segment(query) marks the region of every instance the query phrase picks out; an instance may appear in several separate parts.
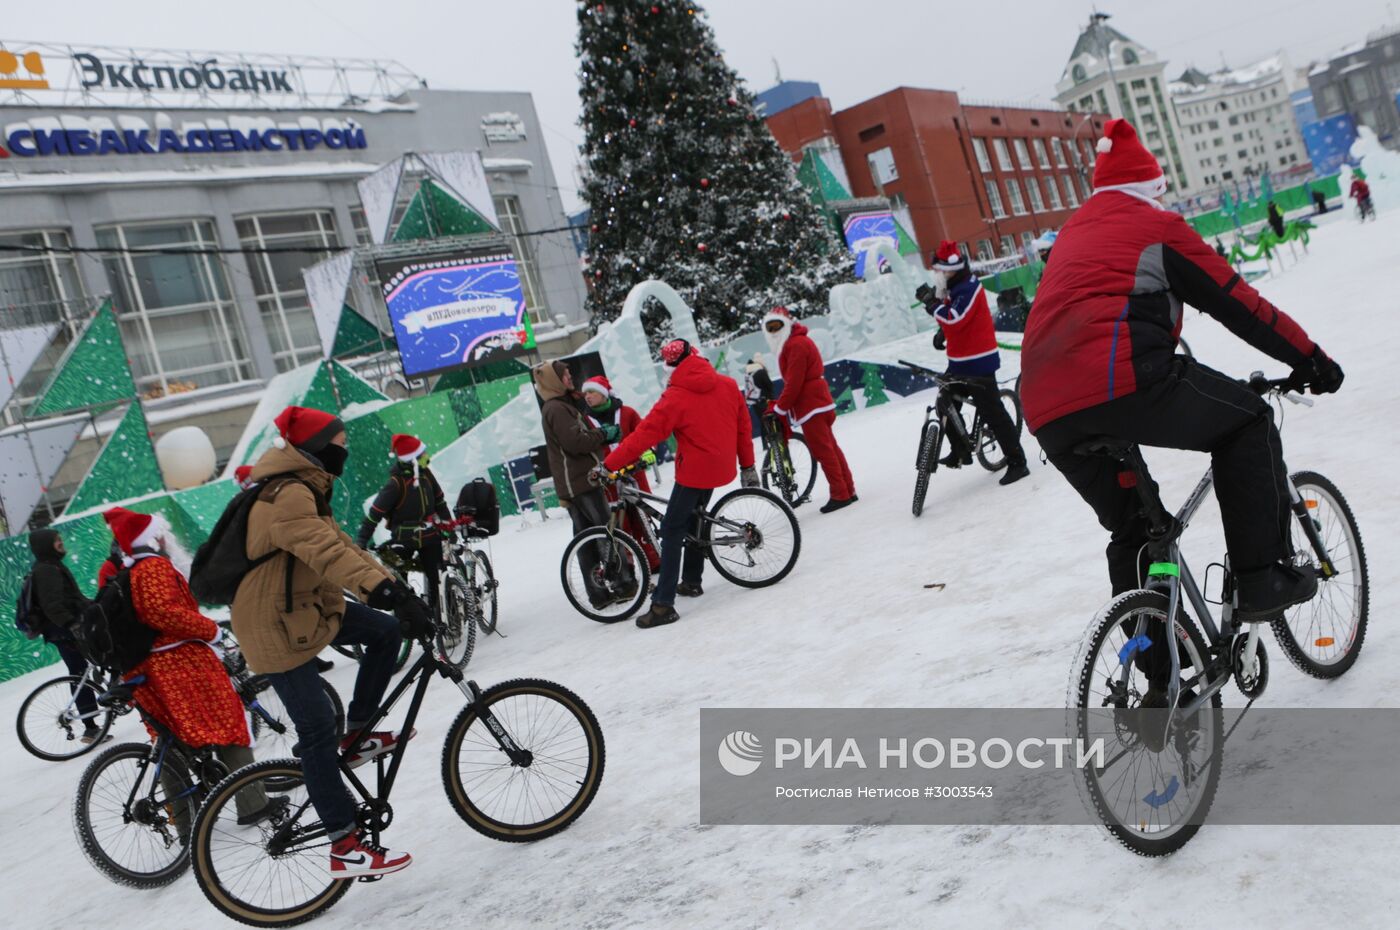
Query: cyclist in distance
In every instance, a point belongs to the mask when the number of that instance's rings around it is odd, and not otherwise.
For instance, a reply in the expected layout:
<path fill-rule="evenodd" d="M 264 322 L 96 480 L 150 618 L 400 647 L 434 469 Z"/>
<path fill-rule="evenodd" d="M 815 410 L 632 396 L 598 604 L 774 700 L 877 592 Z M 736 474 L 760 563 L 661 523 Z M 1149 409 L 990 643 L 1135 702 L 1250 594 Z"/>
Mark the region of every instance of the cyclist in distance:
<path fill-rule="evenodd" d="M 1293 320 L 1258 294 L 1178 215 L 1161 206 L 1167 183 L 1161 168 L 1126 120 L 1112 119 L 1098 143 L 1093 194 L 1060 231 L 1023 341 L 1021 394 L 1026 421 L 1052 463 L 1092 508 L 1111 537 L 1106 556 L 1114 595 L 1140 587 L 1147 528 L 1135 489 L 1112 458 L 1075 453 L 1075 446 L 1100 435 L 1143 445 L 1210 452 L 1241 621 L 1269 621 L 1316 594 L 1317 582 L 1311 570 L 1295 568 L 1288 524 L 1290 512 L 1281 442 L 1269 404 L 1246 385 L 1175 352 L 1185 302 L 1207 313 L 1248 344 L 1292 368 L 1295 383 L 1323 394 L 1338 390 L 1344 373 Z"/>
<path fill-rule="evenodd" d="M 416 555 L 426 577 L 429 606 L 434 606 L 437 601 L 443 555 L 442 531 L 439 524 L 450 524 L 453 519 L 440 484 L 429 467 L 430 456 L 424 443 L 412 435 L 396 434 L 391 437 L 391 449 L 396 461 L 357 532 L 356 542 L 362 548 L 368 547 L 379 521 L 385 521 L 390 535 L 390 544 L 411 556 Z"/>

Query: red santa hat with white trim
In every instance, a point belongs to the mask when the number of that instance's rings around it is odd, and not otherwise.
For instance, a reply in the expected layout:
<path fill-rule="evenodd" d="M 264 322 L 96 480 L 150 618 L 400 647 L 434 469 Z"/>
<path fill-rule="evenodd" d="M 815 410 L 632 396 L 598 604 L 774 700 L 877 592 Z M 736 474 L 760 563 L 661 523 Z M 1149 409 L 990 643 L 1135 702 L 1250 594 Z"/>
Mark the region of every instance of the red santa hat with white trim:
<path fill-rule="evenodd" d="M 946 273 L 951 273 L 967 268 L 967 262 L 956 242 L 951 240 L 943 240 L 933 254 L 932 269 Z"/>
<path fill-rule="evenodd" d="M 129 555 L 137 548 L 146 547 L 154 548 L 157 539 L 163 534 L 165 527 L 162 521 L 157 521 L 152 515 L 134 512 L 122 507 L 114 507 L 103 512 L 103 517 L 124 554 Z"/>
<path fill-rule="evenodd" d="M 1093 184 L 1094 189 L 1150 182 L 1163 177 L 1163 170 L 1156 158 L 1142 145 L 1134 128 L 1126 119 L 1114 118 L 1105 124 L 1103 137 L 1096 142 L 1097 157 L 1094 165 Z"/>
<path fill-rule="evenodd" d="M 279 435 L 272 440 L 272 446 L 282 449 L 289 445 L 314 455 L 325 448 L 335 436 L 344 431 L 343 422 L 334 415 L 320 410 L 292 405 L 286 408 L 273 419 Z"/>
<path fill-rule="evenodd" d="M 409 462 L 414 461 L 427 452 L 425 444 L 416 437 L 406 434 L 393 434 L 391 441 L 391 445 L 394 456 L 401 462 Z"/>
<path fill-rule="evenodd" d="M 794 318 L 791 312 L 785 306 L 776 306 L 766 313 L 762 319 L 762 324 L 765 328 L 770 321 L 777 320 L 784 322 L 785 325 L 789 326 L 794 322 Z"/>
<path fill-rule="evenodd" d="M 599 393 L 605 396 L 615 396 L 609 380 L 602 374 L 589 377 L 580 387 L 581 393 Z"/>

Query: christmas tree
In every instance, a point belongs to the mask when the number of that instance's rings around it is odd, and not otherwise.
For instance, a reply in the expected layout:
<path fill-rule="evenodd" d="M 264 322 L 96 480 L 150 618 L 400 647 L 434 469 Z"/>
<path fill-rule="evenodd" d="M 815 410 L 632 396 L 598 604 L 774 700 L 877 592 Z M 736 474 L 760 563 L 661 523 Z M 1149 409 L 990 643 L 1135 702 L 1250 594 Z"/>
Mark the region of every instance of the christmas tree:
<path fill-rule="evenodd" d="M 851 277 L 851 262 L 796 179 L 794 166 L 754 112 L 753 97 L 723 59 L 699 4 L 674 0 L 604 0 L 580 5 L 578 46 L 587 179 L 583 196 L 592 211 L 586 271 L 591 287 L 589 307 L 595 324 L 616 318 L 631 287 L 651 277 L 666 281 L 692 306 L 701 337 L 708 341 L 758 327 L 762 314 L 780 304 L 800 315 L 826 311 L 829 288 Z M 643 314 L 655 341 L 665 314 L 655 307 Z"/>

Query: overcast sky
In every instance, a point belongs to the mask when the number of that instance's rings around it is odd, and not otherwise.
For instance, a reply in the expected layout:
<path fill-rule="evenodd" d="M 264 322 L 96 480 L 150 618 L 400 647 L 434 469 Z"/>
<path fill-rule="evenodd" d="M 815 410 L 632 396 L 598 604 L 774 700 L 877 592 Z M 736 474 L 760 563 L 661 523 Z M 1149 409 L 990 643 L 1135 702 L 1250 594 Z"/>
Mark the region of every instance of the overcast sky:
<path fill-rule="evenodd" d="M 122 0 L 61 0 L 8 3 L 2 26 L 6 40 L 392 58 L 440 88 L 525 90 L 533 93 L 566 205 L 578 205 L 572 169 L 579 141 L 575 41 L 577 3 L 565 0 Z M 1019 101 L 1048 100 L 1092 3 L 1072 0 L 1021 2 L 918 0 L 701 0 L 728 61 L 756 92 L 774 83 L 775 58 L 784 78 L 817 81 L 838 110 L 899 85 L 954 89 L 969 97 Z M 1397 21 L 1400 0 L 1130 0 L 1102 0 L 1115 28 L 1167 58 L 1170 78 L 1190 64 L 1212 70 L 1222 60 L 1238 66 L 1283 49 L 1297 66 Z"/>

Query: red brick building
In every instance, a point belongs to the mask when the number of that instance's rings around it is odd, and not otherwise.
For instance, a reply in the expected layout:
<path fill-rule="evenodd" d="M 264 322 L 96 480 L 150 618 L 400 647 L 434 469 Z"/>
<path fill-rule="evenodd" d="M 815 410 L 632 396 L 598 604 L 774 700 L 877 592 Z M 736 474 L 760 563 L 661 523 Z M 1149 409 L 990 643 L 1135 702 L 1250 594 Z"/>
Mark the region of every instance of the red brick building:
<path fill-rule="evenodd" d="M 1088 194 L 1094 144 L 1107 118 L 1104 114 L 1069 113 L 1056 110 L 963 104 L 955 92 L 901 87 L 836 113 L 825 97 L 811 97 L 766 116 L 767 124 L 781 147 L 800 161 L 805 149 L 838 150 L 854 197 L 886 196 L 899 216 L 906 217 L 927 264 L 931 252 L 943 238 L 957 240 L 973 258 L 1017 255 L 1042 231 L 1059 228 Z"/>

